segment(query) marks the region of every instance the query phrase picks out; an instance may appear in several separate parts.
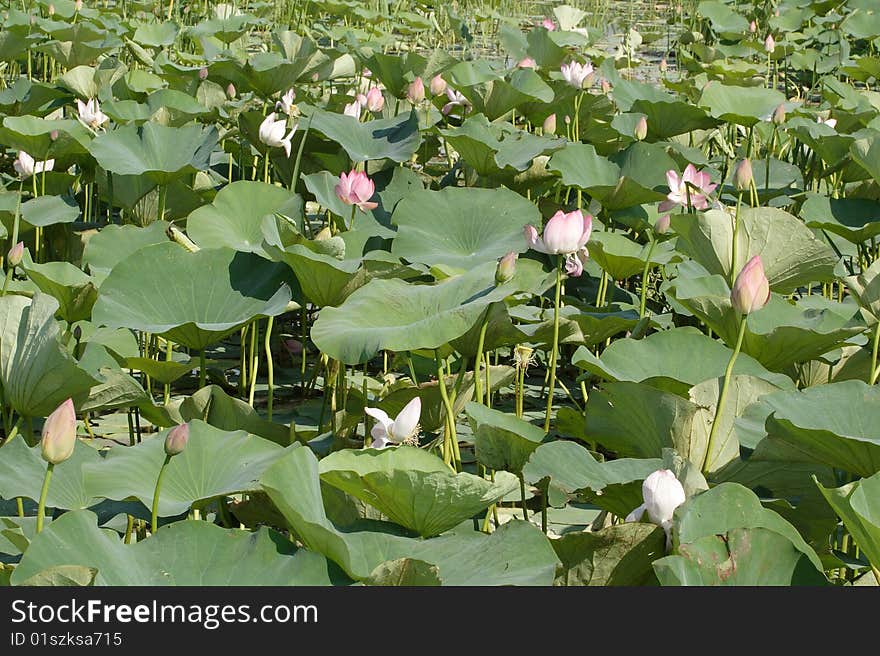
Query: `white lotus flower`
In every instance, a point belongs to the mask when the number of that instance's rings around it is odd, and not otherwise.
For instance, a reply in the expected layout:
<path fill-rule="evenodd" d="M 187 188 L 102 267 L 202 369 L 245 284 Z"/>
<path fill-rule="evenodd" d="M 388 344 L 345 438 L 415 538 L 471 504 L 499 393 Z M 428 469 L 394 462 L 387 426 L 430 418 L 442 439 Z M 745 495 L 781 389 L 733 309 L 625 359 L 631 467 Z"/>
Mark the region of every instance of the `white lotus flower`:
<path fill-rule="evenodd" d="M 594 73 L 594 69 L 591 63 L 583 64 L 573 61 L 567 64 L 563 64 L 560 69 L 563 77 L 568 84 L 577 89 L 582 89 L 587 83 Z"/>
<path fill-rule="evenodd" d="M 669 538 L 674 513 L 675 509 L 686 501 L 686 495 L 683 487 L 671 470 L 665 469 L 654 471 L 644 480 L 642 488 L 644 503 L 635 509 L 626 517 L 626 521 L 639 521 L 646 511 L 649 521 L 662 527 Z"/>
<path fill-rule="evenodd" d="M 290 157 L 291 151 L 291 139 L 298 126 L 294 125 L 290 131 L 285 137 L 285 132 L 287 123 L 286 119 L 275 120 L 276 114 L 273 112 L 266 117 L 259 127 L 259 139 L 268 146 L 273 147 L 283 147 L 288 158 Z"/>
<path fill-rule="evenodd" d="M 371 434 L 374 439 L 371 448 L 384 448 L 392 444 L 398 444 L 412 441 L 417 433 L 421 410 L 421 401 L 419 397 L 414 397 L 400 412 L 392 422 L 386 411 L 376 408 L 365 407 L 365 412 L 378 421 L 371 430 Z"/>
<path fill-rule="evenodd" d="M 14 161 L 13 166 L 16 172 L 24 178 L 47 171 L 53 170 L 54 166 L 54 159 L 50 159 L 42 162 L 37 162 L 29 154 L 24 151 L 19 151 L 18 158 Z"/>
<path fill-rule="evenodd" d="M 362 103 L 357 99 L 351 103 L 345 105 L 343 112 L 344 115 L 352 117 L 359 121 L 362 109 Z"/>
<path fill-rule="evenodd" d="M 103 113 L 100 109 L 99 103 L 97 99 L 90 99 L 87 103 L 83 103 L 81 100 L 77 99 L 78 114 L 81 121 L 89 127 L 95 129 L 100 127 L 109 120 L 109 117 Z"/>
<path fill-rule="evenodd" d="M 295 93 L 293 87 L 286 92 L 276 104 L 276 110 L 279 109 L 289 116 L 294 103 Z"/>

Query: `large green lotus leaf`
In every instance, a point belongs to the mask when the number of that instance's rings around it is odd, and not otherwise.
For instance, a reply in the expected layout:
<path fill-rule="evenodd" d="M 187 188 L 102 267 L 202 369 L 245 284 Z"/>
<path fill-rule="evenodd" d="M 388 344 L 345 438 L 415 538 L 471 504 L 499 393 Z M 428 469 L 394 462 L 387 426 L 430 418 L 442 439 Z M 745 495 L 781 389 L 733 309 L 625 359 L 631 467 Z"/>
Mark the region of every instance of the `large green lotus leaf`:
<path fill-rule="evenodd" d="M 478 462 L 490 469 L 507 471 L 518 474 L 533 453 L 545 439 L 546 435 L 542 429 L 513 415 L 489 408 L 481 404 L 471 402 L 464 406 L 474 435 L 475 454 Z"/>
<path fill-rule="evenodd" d="M 28 225 L 36 227 L 44 227 L 60 223 L 71 223 L 77 220 L 80 215 L 79 205 L 70 197 L 52 196 L 48 195 L 28 200 L 21 205 L 21 217 Z"/>
<path fill-rule="evenodd" d="M 116 264 L 128 258 L 134 253 L 144 247 L 155 244 L 166 243 L 169 239 L 165 232 L 169 224 L 163 221 L 157 221 L 145 227 L 140 227 L 132 225 L 121 225 L 110 224 L 103 226 L 99 232 L 91 236 L 86 244 L 83 254 L 83 266 L 87 265 L 92 276 L 99 284 L 104 281 Z"/>
<path fill-rule="evenodd" d="M 124 126 L 97 136 L 89 145 L 89 151 L 102 168 L 115 174 L 145 176 L 158 184 L 168 185 L 174 179 L 192 172 L 204 170 L 209 167 L 211 153 L 217 145 L 217 128 L 204 129 L 197 125 L 178 127 L 166 127 L 149 121 L 140 127 L 134 125 Z"/>
<path fill-rule="evenodd" d="M 550 541 L 562 564 L 558 571 L 554 585 L 575 586 L 635 586 L 656 584 L 652 563 L 665 554 L 665 534 L 661 528 L 642 523 L 624 523 L 593 532 L 572 532 Z"/>
<path fill-rule="evenodd" d="M 661 242 L 652 249 L 650 244 L 642 245 L 630 239 L 622 233 L 604 232 L 593 232 L 588 247 L 590 257 L 615 280 L 625 280 L 630 277 L 642 273 L 646 261 L 650 258 L 652 265 L 667 264 L 676 256 L 674 245 L 671 241 Z"/>
<path fill-rule="evenodd" d="M 545 480 L 548 485 L 567 497 L 585 489 L 593 493 L 592 500 L 595 504 L 620 516 L 624 516 L 639 504 L 641 497 L 640 483 L 652 472 L 663 467 L 663 461 L 658 458 L 635 459 L 623 458 L 604 463 L 598 462 L 586 448 L 572 441 L 554 441 L 540 445 L 531 455 L 522 472 L 524 479 L 531 484 L 542 485 Z"/>
<path fill-rule="evenodd" d="M 880 472 L 880 433 L 876 430 L 880 422 L 880 388 L 854 379 L 810 388 L 801 391 L 777 394 L 765 399 L 772 409 L 772 414 L 767 418 L 765 426 L 771 440 L 779 440 L 795 448 L 803 457 L 866 477 Z"/>
<path fill-rule="evenodd" d="M 137 22 L 135 31 L 132 39 L 137 43 L 144 46 L 156 48 L 173 45 L 180 29 L 177 24 L 172 22 L 146 23 Z"/>
<path fill-rule="evenodd" d="M 164 335 L 175 342 L 196 350 L 202 350 L 255 318 L 278 315 L 285 311 L 291 296 L 290 288 L 284 281 L 286 268 L 252 254 L 237 252 L 228 248 L 204 249 L 191 253 L 175 243 L 168 242 L 143 248 L 116 265 L 102 285 L 98 300 L 93 309 L 93 322 L 111 327 L 136 329 Z"/>
<path fill-rule="evenodd" d="M 838 488 L 826 488 L 816 480 L 815 482 L 825 499 L 841 519 L 858 546 L 864 553 L 876 571 L 880 569 L 880 472 L 868 478 L 853 482 Z"/>
<path fill-rule="evenodd" d="M 697 7 L 697 12 L 710 21 L 713 31 L 724 39 L 737 40 L 742 39 L 746 34 L 749 28 L 748 20 L 729 6 L 716 0 L 702 0 Z"/>
<path fill-rule="evenodd" d="M 797 304 L 777 295 L 772 295 L 764 309 L 748 314 L 742 349 L 772 371 L 781 371 L 790 365 L 815 359 L 845 343 L 851 337 L 864 331 L 864 326 L 855 316 L 859 310 L 854 303 L 843 304 L 821 298 L 808 297 Z M 729 347 L 735 346 L 739 329 L 739 316 L 731 306 L 729 286 L 720 275 L 696 277 L 681 276 L 669 288 L 675 299 L 714 330 Z"/>
<path fill-rule="evenodd" d="M 732 352 L 726 346 L 691 327 L 681 327 L 652 334 L 641 340 L 626 338 L 615 341 L 598 358 L 583 346 L 577 349 L 572 357 L 572 363 L 606 380 L 619 381 L 646 382 L 651 385 L 684 396 L 691 387 L 707 379 L 723 376 Z M 769 372 L 758 362 L 742 352 L 735 362 L 733 373 L 751 375 L 776 385 L 782 389 L 791 389 L 793 385 L 790 379 L 786 376 Z"/>
<path fill-rule="evenodd" d="M 349 527 L 343 532 L 336 528 L 326 516 L 323 504 L 317 458 L 308 448 L 294 446 L 278 462 L 265 472 L 261 480 L 262 486 L 297 536 L 307 548 L 325 555 L 343 568 L 354 579 L 367 579 L 382 562 L 404 558 L 420 560 L 437 566 L 440 579 L 446 585 L 548 585 L 552 583 L 558 561 L 546 537 L 533 525 L 514 520 L 503 525 L 489 536 L 476 532 L 455 533 L 430 539 L 408 538 L 386 532 L 388 525 L 378 522 L 364 522 L 357 531 Z"/>
<path fill-rule="evenodd" d="M 8 147 L 17 150 L 23 150 L 39 161 L 55 158 L 86 154 L 92 136 L 79 121 L 72 119 L 47 119 L 34 116 L 6 116 L 0 128 L 0 141 Z M 57 132 L 57 139 L 52 139 L 52 132 Z"/>
<path fill-rule="evenodd" d="M 396 448 L 348 450 L 336 451 L 319 462 L 321 480 L 340 489 L 372 506 L 396 523 L 412 530 L 424 537 L 439 535 L 475 515 L 517 488 L 518 480 L 505 472 L 496 473 L 495 482 L 464 472 L 456 474 L 438 457 L 419 448 L 401 446 Z"/>
<path fill-rule="evenodd" d="M 46 417 L 69 397 L 79 398 L 84 396 L 97 381 L 77 365 L 76 361 L 60 344 L 60 328 L 54 316 L 59 306 L 55 298 L 39 293 L 31 300 L 19 295 L 8 295 L 0 298 L 0 381 L 2 385 L 4 402 L 12 406 L 18 414 L 30 417 Z"/>
<path fill-rule="evenodd" d="M 786 295 L 801 286 L 835 279 L 833 269 L 839 259 L 828 245 L 818 240 L 801 220 L 777 208 L 761 207 L 740 209 L 739 219 L 736 272 L 740 271 L 747 261 L 759 254 L 772 290 Z M 725 210 L 710 210 L 696 215 L 676 215 L 672 217 L 672 225 L 679 237 L 677 248 L 698 262 L 710 273 L 730 278 L 732 231 L 732 219 Z"/>
<path fill-rule="evenodd" d="M 725 85 L 717 81 L 711 81 L 703 89 L 698 105 L 708 108 L 710 115 L 721 120 L 746 126 L 752 126 L 770 117 L 776 108 L 786 100 L 785 96 L 775 89 L 770 89 L 763 87 L 746 87 Z"/>
<path fill-rule="evenodd" d="M 200 367 L 198 359 L 175 353 L 173 360 L 158 360 L 138 356 L 125 358 L 125 367 L 142 372 L 156 382 L 163 384 L 170 384 Z"/>
<path fill-rule="evenodd" d="M 677 555 L 668 556 L 654 561 L 653 565 L 658 579 L 665 586 L 764 586 L 821 585 L 824 579 L 818 569 L 811 564 L 807 556 L 796 548 L 789 539 L 771 530 L 763 528 L 734 528 L 722 536 L 709 535 L 679 546 Z"/>
<path fill-rule="evenodd" d="M 880 319 L 880 261 L 876 260 L 858 275 L 845 277 L 844 281 L 853 297 L 861 308 L 875 319 Z"/>
<path fill-rule="evenodd" d="M 871 176 L 875 182 L 880 183 L 880 132 L 872 129 L 867 136 L 855 140 L 850 147 L 850 153 L 854 161 L 864 168 Z"/>
<path fill-rule="evenodd" d="M 291 443 L 291 432 L 288 427 L 262 419 L 254 408 L 242 400 L 229 396 L 218 385 L 208 385 L 184 400 L 178 410 L 182 422 L 187 422 L 197 419 L 205 422 L 216 428 L 227 431 L 243 430 L 286 447 Z"/>
<path fill-rule="evenodd" d="M 38 501 L 48 464 L 42 457 L 40 444 L 29 448 L 21 436 L 17 436 L 2 447 L 3 458 L 0 458 L 0 497 L 7 499 L 22 497 Z M 100 498 L 88 493 L 85 483 L 83 471 L 84 466 L 100 462 L 101 458 L 97 450 L 78 440 L 72 456 L 66 461 L 58 465 L 54 470 L 46 501 L 47 508 L 78 509 L 90 507 L 99 502 Z"/>
<path fill-rule="evenodd" d="M 359 162 L 376 159 L 390 159 L 396 162 L 408 161 L 420 145 L 419 120 L 416 112 L 404 113 L 392 118 L 369 121 L 362 123 L 351 117 L 307 106 L 301 106 L 301 110 L 310 119 L 310 129 L 322 133 L 328 138 L 340 144 L 354 162 Z"/>
<path fill-rule="evenodd" d="M 391 220 L 399 226 L 391 250 L 392 254 L 409 261 L 432 265 L 444 265 L 467 271 L 477 265 L 496 260 L 509 252 L 523 252 L 528 248 L 522 232 L 526 224 L 540 224 L 540 213 L 535 205 L 516 193 L 505 189 L 447 188 L 440 191 L 425 190 L 408 195 L 396 206 Z"/>
<path fill-rule="evenodd" d="M 319 307 L 340 305 L 353 291 L 364 285 L 369 278 L 364 270 L 360 259 L 340 259 L 334 256 L 314 251 L 303 244 L 295 244 L 282 249 L 268 247 L 267 252 L 274 261 L 282 262 L 291 268 L 305 298 Z"/>
<path fill-rule="evenodd" d="M 850 198 L 837 199 L 816 193 L 810 192 L 801 206 L 799 214 L 808 227 L 822 229 L 839 235 L 856 245 L 880 234 L 880 202 L 868 199 Z"/>
<path fill-rule="evenodd" d="M 312 339 L 322 352 L 347 364 L 366 362 L 381 350 L 401 351 L 437 348 L 463 335 L 472 328 L 490 304 L 515 291 L 509 286 L 494 286 L 494 272 L 496 265 L 492 262 L 474 268 L 466 274 L 450 277 L 434 285 L 412 284 L 396 279 L 374 279 L 350 295 L 340 307 L 324 307 L 311 332 Z"/>
<path fill-rule="evenodd" d="M 347 579 L 322 556 L 297 547 L 278 533 L 262 527 L 256 532 L 225 529 L 205 521 L 182 521 L 163 528 L 154 537 L 126 546 L 115 532 L 98 528 L 94 514 L 87 510 L 66 513 L 35 538 L 18 566 L 11 581 L 13 585 L 19 585 L 43 571 L 63 565 L 78 565 L 96 569 L 95 586 L 226 586 L 259 585 L 309 586 L 345 584 Z"/>
<path fill-rule="evenodd" d="M 257 482 L 262 473 L 285 452 L 276 444 L 242 431 L 223 431 L 196 419 L 190 422 L 189 440 L 184 451 L 171 459 L 166 470 L 159 502 L 159 515 L 164 517 L 178 515 L 186 511 L 194 504 L 222 495 L 259 489 Z M 165 458 L 164 443 L 167 430 L 152 438 L 130 447 L 114 446 L 102 461 L 82 467 L 88 493 L 96 497 L 120 500 L 135 498 L 148 507 L 152 506 L 157 476 Z"/>
<path fill-rule="evenodd" d="M 437 567 L 423 561 L 407 558 L 401 558 L 378 565 L 369 578 L 362 582 L 366 585 L 391 587 L 413 587 L 436 586 L 442 585 Z"/>
<path fill-rule="evenodd" d="M 423 74 L 429 61 L 424 56 L 411 51 L 398 54 L 388 54 L 378 51 L 360 57 L 367 68 L 371 71 L 373 78 L 379 80 L 392 95 L 399 98 L 405 96 L 409 85 L 413 78 Z"/>
<path fill-rule="evenodd" d="M 301 197 L 284 188 L 255 181 L 242 180 L 229 183 L 219 192 L 211 203 L 200 207 L 190 214 L 187 220 L 187 235 L 203 248 L 229 247 L 241 252 L 257 253 L 264 257 L 262 223 L 265 216 L 279 213 L 292 219 L 297 228 L 301 230 L 303 205 Z"/>
<path fill-rule="evenodd" d="M 90 318 L 92 308 L 97 298 L 97 289 L 92 278 L 70 263 L 61 261 L 38 264 L 34 263 L 27 252 L 21 263 L 22 268 L 41 291 L 53 297 L 59 302 L 59 316 L 70 324 Z"/>

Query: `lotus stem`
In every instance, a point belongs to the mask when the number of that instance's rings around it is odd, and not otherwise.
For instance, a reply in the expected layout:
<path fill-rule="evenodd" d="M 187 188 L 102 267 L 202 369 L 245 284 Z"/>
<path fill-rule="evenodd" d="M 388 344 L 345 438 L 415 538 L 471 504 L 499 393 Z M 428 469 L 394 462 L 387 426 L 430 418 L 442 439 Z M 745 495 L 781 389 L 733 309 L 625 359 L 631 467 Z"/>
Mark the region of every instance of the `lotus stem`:
<path fill-rule="evenodd" d="M 255 319 L 251 326 L 250 354 L 251 370 L 251 377 L 248 401 L 249 405 L 253 408 L 254 402 L 255 390 L 257 379 L 259 359 L 259 355 L 257 351 L 257 347 L 259 334 L 259 320 Z"/>
<path fill-rule="evenodd" d="M 206 381 L 206 361 L 205 350 L 203 347 L 200 351 L 199 357 L 200 359 L 199 386 L 199 390 L 205 387 Z"/>
<path fill-rule="evenodd" d="M 165 458 L 158 476 L 153 498 L 151 518 L 151 533 L 156 534 L 158 527 L 158 509 L 161 487 L 166 470 L 172 456 L 166 454 Z"/>
<path fill-rule="evenodd" d="M 17 509 L 17 513 L 18 517 L 24 517 L 23 498 L 21 497 L 17 497 L 16 499 Z"/>
<path fill-rule="evenodd" d="M 36 526 L 36 532 L 40 533 L 43 529 L 45 513 L 45 504 L 50 482 L 55 464 L 50 462 L 48 465 L 42 486 L 38 504 Z"/>
<path fill-rule="evenodd" d="M 732 235 L 731 258 L 730 276 L 729 283 L 732 289 L 736 277 L 737 265 L 737 249 L 739 221 L 739 215 L 742 202 L 743 193 L 741 190 L 738 195 L 736 207 L 732 225 Z"/>
<path fill-rule="evenodd" d="M 166 362 L 172 362 L 173 343 L 166 338 Z M 164 402 L 167 406 L 170 402 L 170 383 L 165 383 L 164 388 Z"/>
<path fill-rule="evenodd" d="M 557 357 L 559 337 L 560 299 L 560 294 L 562 282 L 562 265 L 561 258 L 557 257 L 556 270 L 556 280 L 554 306 L 553 341 L 552 343 L 551 358 L 549 366 L 549 382 L 547 403 L 545 412 L 544 431 L 548 432 L 550 427 L 553 396 L 555 390 Z"/>
<path fill-rule="evenodd" d="M 879 375 L 880 377 L 880 368 L 878 368 L 878 350 L 880 350 L 880 321 L 879 319 L 875 327 L 872 348 L 872 357 L 869 384 L 874 385 L 877 381 Z"/>
<path fill-rule="evenodd" d="M 446 387 L 443 363 L 438 352 L 435 348 L 434 353 L 437 370 L 438 385 L 442 401 L 446 411 L 446 420 L 447 428 L 445 432 L 444 458 L 449 465 L 454 459 L 456 471 L 461 471 L 461 461 L 458 449 L 454 410 Z"/>
<path fill-rule="evenodd" d="M 521 472 L 518 476 L 519 480 L 521 497 L 523 519 L 528 522 L 528 514 L 526 506 L 526 495 L 524 478 Z"/>
<path fill-rule="evenodd" d="M 476 355 L 474 377 L 476 402 L 483 405 L 483 382 L 481 378 L 481 364 L 483 360 L 483 351 L 489 320 L 489 309 L 487 308 L 485 316 L 483 320 L 479 336 Z"/>
<path fill-rule="evenodd" d="M 271 336 L 274 317 L 269 316 L 267 320 L 267 325 L 264 345 L 267 363 L 268 385 L 267 414 L 268 421 L 272 421 L 274 392 L 274 369 L 271 348 Z"/>
<path fill-rule="evenodd" d="M 297 153 L 290 185 L 290 190 L 295 192 L 295 188 L 298 181 L 302 156 L 304 149 L 311 122 L 311 117 L 310 117 L 303 132 L 303 134 Z M 307 220 L 305 224 L 309 224 Z"/>
<path fill-rule="evenodd" d="M 657 241 L 652 237 L 642 274 L 642 280 L 640 302 L 640 308 L 639 317 L 643 319 L 645 315 L 649 270 L 650 272 L 651 258 Z"/>
<path fill-rule="evenodd" d="M 705 477 L 709 472 L 710 460 L 710 455 L 712 451 L 719 423 L 719 419 L 723 413 L 729 389 L 729 384 L 736 359 L 741 349 L 746 329 L 746 321 L 747 315 L 741 315 L 740 320 L 739 329 L 736 344 L 725 371 L 724 377 L 715 414 L 707 443 L 706 451 L 702 468 L 702 472 Z"/>

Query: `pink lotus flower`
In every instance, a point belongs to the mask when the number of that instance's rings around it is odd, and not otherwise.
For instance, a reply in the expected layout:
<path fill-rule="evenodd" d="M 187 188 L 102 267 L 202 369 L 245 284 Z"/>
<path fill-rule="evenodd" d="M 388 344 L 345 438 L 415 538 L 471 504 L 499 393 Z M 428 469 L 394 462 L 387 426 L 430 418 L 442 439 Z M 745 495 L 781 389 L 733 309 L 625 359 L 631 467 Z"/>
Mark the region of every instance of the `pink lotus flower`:
<path fill-rule="evenodd" d="M 7 257 L 7 262 L 9 267 L 13 268 L 17 266 L 21 263 L 25 251 L 24 243 L 20 241 L 13 246 L 8 252 Z"/>
<path fill-rule="evenodd" d="M 667 233 L 670 228 L 671 222 L 671 218 L 669 214 L 662 214 L 657 220 L 654 225 L 654 232 L 660 235 Z"/>
<path fill-rule="evenodd" d="M 765 40 L 765 49 L 768 54 L 775 52 L 775 41 L 772 34 L 768 34 Z"/>
<path fill-rule="evenodd" d="M 339 183 L 335 187 L 335 192 L 338 198 L 348 205 L 355 205 L 365 212 L 375 209 L 379 203 L 368 201 L 375 194 L 375 183 L 362 171 L 351 170 L 347 175 L 344 171 L 341 175 Z"/>
<path fill-rule="evenodd" d="M 370 88 L 366 95 L 366 100 L 365 105 L 370 112 L 380 112 L 384 108 L 385 102 L 384 96 L 379 88 L 374 86 Z"/>
<path fill-rule="evenodd" d="M 552 31 L 556 30 L 556 25 L 554 21 L 548 17 L 545 17 L 541 23 L 541 26 L 548 30 L 548 31 Z"/>
<path fill-rule="evenodd" d="M 417 105 L 424 101 L 425 97 L 425 88 L 424 83 L 420 77 L 417 77 L 408 87 L 406 96 L 410 103 Z"/>
<path fill-rule="evenodd" d="M 560 69 L 563 77 L 568 84 L 575 88 L 580 89 L 588 86 L 594 72 L 594 69 L 591 63 L 582 64 L 579 62 L 573 61 L 567 64 L 563 64 Z"/>
<path fill-rule="evenodd" d="M 441 111 L 444 115 L 448 115 L 454 107 L 461 107 L 463 112 L 466 113 L 470 106 L 469 102 L 462 93 L 447 86 L 446 90 L 446 94 L 449 101 L 443 107 Z"/>
<path fill-rule="evenodd" d="M 53 170 L 54 166 L 54 159 L 50 159 L 42 162 L 36 162 L 34 158 L 24 151 L 19 151 L 18 157 L 13 163 L 14 170 L 24 178 L 47 171 Z"/>
<path fill-rule="evenodd" d="M 750 33 L 755 33 L 757 30 L 757 25 L 755 20 L 752 20 L 749 25 L 749 29 Z"/>
<path fill-rule="evenodd" d="M 762 308 L 770 301 L 770 289 L 760 256 L 756 255 L 750 259 L 736 277 L 731 294 L 731 302 L 734 308 L 738 313 L 746 315 Z"/>
<path fill-rule="evenodd" d="M 692 164 L 688 164 L 680 178 L 674 170 L 669 170 L 666 174 L 670 192 L 667 196 L 667 200 L 662 202 L 658 208 L 660 212 L 666 212 L 676 206 L 688 207 L 688 205 L 698 210 L 706 210 L 709 206 L 707 195 L 715 190 L 717 184 L 711 183 L 709 174 L 704 172 L 698 172 Z"/>
<path fill-rule="evenodd" d="M 447 88 L 447 82 L 440 76 L 442 75 L 436 74 L 432 79 L 430 83 L 430 92 L 435 96 L 445 93 Z"/>
<path fill-rule="evenodd" d="M 386 412 L 378 408 L 365 407 L 364 412 L 378 421 L 371 430 L 371 435 L 374 439 L 371 445 L 372 448 L 384 448 L 392 444 L 409 443 L 417 436 L 421 409 L 421 402 L 420 397 L 416 397 L 409 401 L 393 421 Z"/>
<path fill-rule="evenodd" d="M 592 230 L 592 218 L 590 214 L 585 215 L 579 209 L 568 213 L 559 210 L 553 215 L 544 228 L 543 237 L 539 236 L 535 227 L 527 224 L 524 229 L 524 234 L 529 247 L 541 253 L 566 256 L 565 268 L 568 274 L 575 277 L 581 275 L 588 253 L 586 246 Z"/>
<path fill-rule="evenodd" d="M 544 135 L 552 134 L 556 134 L 557 124 L 557 118 L 555 113 L 548 116 L 544 121 L 542 125 L 542 130 Z"/>
<path fill-rule="evenodd" d="M 69 397 L 47 417 L 42 430 L 41 445 L 41 452 L 43 459 L 52 464 L 56 465 L 68 459 L 73 453 L 76 442 L 76 416 L 73 402 Z"/>
<path fill-rule="evenodd" d="M 351 103 L 345 105 L 343 112 L 344 115 L 352 117 L 359 121 L 361 113 L 363 107 L 360 101 L 357 99 Z"/>
<path fill-rule="evenodd" d="M 536 69 L 537 65 L 536 61 L 532 57 L 527 57 L 517 62 L 517 67 L 523 69 L 527 68 L 530 69 Z"/>
<path fill-rule="evenodd" d="M 166 437 L 164 444 L 164 449 L 167 456 L 173 456 L 178 455 L 183 452 L 188 442 L 190 429 L 188 423 L 179 424 L 170 430 Z"/>
<path fill-rule="evenodd" d="M 292 88 L 286 92 L 276 104 L 276 110 L 282 110 L 285 114 L 290 115 L 292 107 L 294 106 L 295 94 L 295 90 Z"/>

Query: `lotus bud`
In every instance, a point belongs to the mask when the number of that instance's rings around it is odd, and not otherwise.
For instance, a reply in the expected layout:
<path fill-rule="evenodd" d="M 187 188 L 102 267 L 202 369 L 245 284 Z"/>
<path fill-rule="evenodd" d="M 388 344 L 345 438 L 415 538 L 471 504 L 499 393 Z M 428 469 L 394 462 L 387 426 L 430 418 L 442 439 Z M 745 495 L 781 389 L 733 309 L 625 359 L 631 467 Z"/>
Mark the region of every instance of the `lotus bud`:
<path fill-rule="evenodd" d="M 735 167 L 733 177 L 733 185 L 736 190 L 740 192 L 749 190 L 754 181 L 752 166 L 749 159 L 746 158 L 739 161 Z"/>
<path fill-rule="evenodd" d="M 374 112 L 381 112 L 385 104 L 385 100 L 381 90 L 377 87 L 372 87 L 368 92 L 366 96 L 366 106 L 369 111 Z"/>
<path fill-rule="evenodd" d="M 669 214 L 664 214 L 657 219 L 654 226 L 654 232 L 660 235 L 667 233 L 670 227 L 670 223 L 671 219 Z"/>
<path fill-rule="evenodd" d="M 557 118 L 555 113 L 551 114 L 544 120 L 542 128 L 544 135 L 548 135 L 555 134 L 557 126 Z"/>
<path fill-rule="evenodd" d="M 68 459 L 74 451 L 76 440 L 76 417 L 73 401 L 69 398 L 47 417 L 42 430 L 41 451 L 43 459 L 55 466 Z"/>
<path fill-rule="evenodd" d="M 24 252 L 24 242 L 18 242 L 8 251 L 7 260 L 11 269 L 19 265 L 22 260 Z"/>
<path fill-rule="evenodd" d="M 229 99 L 232 99 L 236 97 L 236 95 L 237 91 L 235 85 L 231 83 L 230 82 L 226 89 L 226 94 Z"/>
<path fill-rule="evenodd" d="M 757 25 L 755 20 L 752 20 L 749 25 L 749 29 L 750 33 L 755 33 L 757 30 Z"/>
<path fill-rule="evenodd" d="M 572 122 L 571 116 L 567 115 L 564 117 L 564 121 L 567 126 L 570 126 Z"/>
<path fill-rule="evenodd" d="M 668 64 L 666 58 L 662 58 L 659 64 L 659 68 L 661 73 L 665 74 L 666 73 L 668 68 Z"/>
<path fill-rule="evenodd" d="M 48 16 L 50 17 L 54 16 L 55 12 L 56 12 L 54 4 L 49 4 L 48 7 Z"/>
<path fill-rule="evenodd" d="M 635 139 L 639 141 L 643 141 L 647 136 L 648 128 L 646 117 L 642 115 L 639 119 L 634 129 L 634 135 Z"/>
<path fill-rule="evenodd" d="M 518 254 L 514 252 L 510 252 L 501 258 L 496 269 L 495 278 L 496 284 L 502 284 L 507 282 L 512 279 L 516 271 L 516 263 L 518 256 Z"/>
<path fill-rule="evenodd" d="M 75 4 L 74 2 L 75 11 L 78 12 L 82 11 L 83 5 L 83 1 L 81 0 L 76 0 Z"/>
<path fill-rule="evenodd" d="M 422 78 L 418 77 L 407 87 L 407 98 L 412 104 L 417 105 L 421 103 L 425 98 L 425 87 Z"/>
<path fill-rule="evenodd" d="M 322 241 L 330 239 L 332 237 L 332 233 L 329 227 L 330 226 L 326 226 L 314 237 L 314 241 Z"/>
<path fill-rule="evenodd" d="M 646 512 L 651 522 L 660 526 L 665 530 L 668 536 L 671 528 L 675 509 L 686 501 L 686 495 L 683 487 L 671 470 L 663 469 L 651 473 L 643 482 L 642 490 L 644 503 L 627 516 L 626 521 L 638 521 Z"/>
<path fill-rule="evenodd" d="M 781 103 L 774 111 L 772 117 L 772 122 L 776 125 L 780 125 L 785 122 L 786 118 L 786 111 L 785 104 Z"/>
<path fill-rule="evenodd" d="M 738 313 L 746 315 L 762 308 L 766 305 L 770 297 L 769 283 L 764 271 L 763 265 L 760 256 L 756 255 L 747 262 L 736 278 L 731 293 L 731 302 L 734 308 Z"/>
<path fill-rule="evenodd" d="M 447 86 L 446 81 L 438 74 L 433 77 L 430 83 L 430 92 L 435 96 L 440 95 L 445 93 Z"/>
<path fill-rule="evenodd" d="M 73 332 L 73 336 L 76 342 L 80 342 L 82 338 L 82 329 L 80 325 L 76 325 L 74 328 Z"/>
<path fill-rule="evenodd" d="M 50 140 L 54 142 L 58 140 L 59 134 L 58 130 L 52 130 L 50 133 Z"/>
<path fill-rule="evenodd" d="M 526 57 L 522 59 L 517 63 L 517 68 L 524 69 L 536 69 L 537 65 L 536 61 L 530 57 Z"/>
<path fill-rule="evenodd" d="M 182 453 L 187 445 L 189 437 L 189 425 L 185 423 L 176 426 L 170 430 L 165 439 L 164 448 L 166 455 L 170 457 Z"/>
<path fill-rule="evenodd" d="M 601 89 L 603 94 L 608 94 L 611 90 L 611 86 L 607 79 L 602 78 L 601 83 Z"/>
<path fill-rule="evenodd" d="M 204 80 L 207 79 L 208 75 L 208 71 L 207 67 L 203 67 L 199 69 L 198 76 L 200 80 Z"/>
<path fill-rule="evenodd" d="M 766 52 L 769 54 L 775 52 L 775 41 L 772 34 L 768 34 L 767 38 L 766 38 L 764 43 Z"/>

